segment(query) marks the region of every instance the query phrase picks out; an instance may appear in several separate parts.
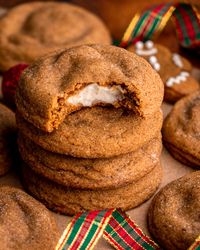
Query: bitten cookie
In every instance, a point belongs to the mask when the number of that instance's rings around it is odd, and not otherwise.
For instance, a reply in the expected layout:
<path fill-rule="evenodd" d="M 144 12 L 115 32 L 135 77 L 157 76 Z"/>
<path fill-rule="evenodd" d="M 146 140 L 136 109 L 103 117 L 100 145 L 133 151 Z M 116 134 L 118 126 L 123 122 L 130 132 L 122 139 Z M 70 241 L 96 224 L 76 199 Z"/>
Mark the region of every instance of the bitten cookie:
<path fill-rule="evenodd" d="M 22 171 L 22 177 L 25 188 L 35 197 L 43 202 L 46 206 L 55 211 L 58 212 L 71 215 L 81 212 L 91 210 L 99 210 L 103 209 L 116 207 L 121 208 L 126 210 L 137 206 L 145 201 L 152 196 L 158 187 L 161 181 L 162 174 L 162 170 L 160 164 L 157 164 L 152 171 L 136 182 L 134 182 L 125 186 L 117 188 L 104 190 L 100 189 L 95 190 L 85 189 L 75 189 L 57 184 L 37 174 L 33 171 L 26 165 L 23 166 Z"/>
<path fill-rule="evenodd" d="M 128 50 L 136 53 L 136 54 L 145 58 L 158 73 L 163 81 L 165 85 L 165 89 L 164 98 L 165 101 L 173 103 L 185 96 L 194 92 L 199 89 L 199 84 L 191 75 L 192 66 L 188 60 L 176 53 L 171 53 L 169 49 L 159 44 L 154 44 L 151 40 L 144 43 L 141 40 L 134 45 L 131 45 Z"/>
<path fill-rule="evenodd" d="M 84 45 L 65 50 L 61 50 L 46 56 L 37 61 L 29 67 L 22 73 L 16 94 L 16 103 L 18 111 L 24 118 L 37 127 L 45 131 L 51 132 L 60 125 L 66 116 L 73 112 L 86 107 L 91 107 L 95 105 L 111 105 L 117 108 L 122 107 L 127 110 L 134 112 L 144 117 L 148 115 L 153 115 L 160 107 L 163 97 L 163 84 L 159 76 L 145 60 L 124 49 L 118 47 L 106 45 Z"/>
<path fill-rule="evenodd" d="M 35 2 L 20 5 L 15 7 L 7 12 L 0 20 L 0 70 L 5 70 L 19 63 L 32 63 L 33 61 L 41 56 L 57 49 L 69 47 L 82 44 L 90 43 L 111 44 L 111 37 L 106 27 L 98 17 L 88 11 L 74 5 L 66 3 L 46 2 Z"/>
<path fill-rule="evenodd" d="M 148 214 L 148 226 L 150 231 L 154 237 L 157 242 L 167 250 L 186 250 L 195 240 L 199 236 L 200 230 L 200 171 L 196 171 L 181 178 L 172 182 L 163 188 L 154 198 L 150 206 Z"/>
<path fill-rule="evenodd" d="M 32 169 L 39 174 L 49 179 L 62 185 L 77 188 L 83 188 L 96 189 L 98 188 L 105 189 L 123 186 L 129 183 L 137 181 L 151 171 L 159 161 L 162 145 L 160 135 L 150 141 L 141 148 L 133 152 L 123 155 L 111 158 L 93 159 L 73 158 L 73 157 L 52 153 L 43 149 L 35 144 L 26 137 L 20 134 L 18 140 L 19 150 L 22 158 L 27 164 Z"/>
<path fill-rule="evenodd" d="M 9 250 L 52 250 L 54 249 L 59 238 L 58 230 L 54 219 L 46 207 L 39 202 L 21 190 L 13 187 L 5 186 L 0 186 L 0 218 L 1 222 L 0 229 L 0 249 Z"/>
<path fill-rule="evenodd" d="M 16 146 L 16 132 L 17 128 L 16 127 L 15 116 L 13 112 L 8 108 L 4 105 L 0 103 L 0 176 L 5 174 L 10 168 L 13 162 L 14 158 L 14 154 Z"/>
<path fill-rule="evenodd" d="M 178 101 L 175 105 L 172 110 L 167 117 L 164 122 L 162 131 L 163 135 L 163 140 L 164 144 L 173 156 L 178 160 L 185 164 L 193 167 L 200 168 L 200 91 L 198 91 Z"/>
<path fill-rule="evenodd" d="M 116 156 L 137 150 L 159 134 L 162 126 L 162 113 L 160 111 L 150 116 L 143 118 L 137 115 L 132 114 L 132 112 L 127 112 L 122 109 L 118 109 L 105 107 L 94 107 L 92 108 L 88 108 L 82 109 L 67 116 L 64 121 L 59 127 L 59 128 L 51 133 L 41 131 L 29 123 L 18 114 L 16 115 L 17 121 L 17 125 L 21 133 L 48 151 L 69 155 L 76 157 L 89 158 L 106 158 Z"/>

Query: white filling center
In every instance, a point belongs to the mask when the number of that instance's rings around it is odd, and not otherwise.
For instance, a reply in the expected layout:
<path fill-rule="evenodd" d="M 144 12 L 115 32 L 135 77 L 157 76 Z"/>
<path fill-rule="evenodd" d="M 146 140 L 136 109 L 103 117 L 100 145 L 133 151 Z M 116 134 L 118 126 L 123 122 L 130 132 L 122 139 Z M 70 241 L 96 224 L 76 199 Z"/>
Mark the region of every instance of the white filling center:
<path fill-rule="evenodd" d="M 72 96 L 67 99 L 67 102 L 73 105 L 81 105 L 85 107 L 90 107 L 98 103 L 105 103 L 112 104 L 125 98 L 124 97 L 124 96 L 122 88 L 119 86 L 106 87 L 100 86 L 96 83 L 92 83 L 83 88 L 78 94 Z"/>

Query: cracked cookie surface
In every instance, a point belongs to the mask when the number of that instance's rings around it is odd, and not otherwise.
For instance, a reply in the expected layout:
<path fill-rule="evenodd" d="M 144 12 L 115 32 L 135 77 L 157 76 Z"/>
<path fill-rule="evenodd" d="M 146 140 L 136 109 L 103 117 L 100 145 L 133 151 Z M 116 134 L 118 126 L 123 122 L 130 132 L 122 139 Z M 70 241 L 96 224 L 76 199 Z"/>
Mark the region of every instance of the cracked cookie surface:
<path fill-rule="evenodd" d="M 0 239 L 1 237 L 0 246 L 1 249 L 12 250 L 16 249 L 17 250 L 45 250 L 54 249 L 58 239 L 59 239 L 59 235 L 57 227 L 55 221 L 53 217 L 50 213 L 45 206 L 21 190 L 13 187 L 5 186 L 0 186 L 0 217 L 1 221 L 0 230 Z"/>
<path fill-rule="evenodd" d="M 150 206 L 148 214 L 148 226 L 150 231 L 154 237 L 157 242 L 167 250 L 185 250 L 192 245 L 195 240 L 199 235 L 200 229 L 200 219 L 199 221 L 200 213 L 200 170 L 192 173 L 188 174 L 181 178 L 170 183 L 162 189 L 159 192 L 154 198 Z"/>
<path fill-rule="evenodd" d="M 175 104 L 173 108 L 164 121 L 162 131 L 164 144 L 175 158 L 183 163 L 193 167 L 200 168 L 200 115 L 199 117 L 200 111 L 200 91 L 198 91 L 180 100 Z"/>
<path fill-rule="evenodd" d="M 111 37 L 106 27 L 98 17 L 84 9 L 72 4 L 53 2 L 34 2 L 25 4 L 19 5 L 7 11 L 7 13 L 0 20 L 0 69 L 5 70 L 19 63 L 31 63 L 35 60 L 43 55 L 58 49 L 70 47 L 82 44 L 90 43 L 111 44 Z"/>
<path fill-rule="evenodd" d="M 20 79 L 16 94 L 16 103 L 18 111 L 23 117 L 35 126 L 42 130 L 50 132 L 57 128 L 69 114 L 85 107 L 100 105 L 106 106 L 111 105 L 117 108 L 122 107 L 133 112 L 143 117 L 154 114 L 160 107 L 163 97 L 163 84 L 159 76 L 145 60 L 121 48 L 107 45 L 84 45 L 64 50 L 61 50 L 46 56 L 37 61 L 25 70 Z M 90 106 L 85 98 L 91 100 L 92 95 L 94 99 L 94 93 L 96 97 Z"/>

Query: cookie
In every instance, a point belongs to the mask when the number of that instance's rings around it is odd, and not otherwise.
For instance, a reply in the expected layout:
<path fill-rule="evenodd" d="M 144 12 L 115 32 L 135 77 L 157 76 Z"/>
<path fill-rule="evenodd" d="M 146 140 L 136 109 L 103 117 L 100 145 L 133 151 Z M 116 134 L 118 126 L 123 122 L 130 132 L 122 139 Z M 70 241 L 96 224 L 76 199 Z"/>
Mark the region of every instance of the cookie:
<path fill-rule="evenodd" d="M 44 2 L 36 2 L 34 3 L 28 3 L 17 6 L 8 11 L 0 20 L 0 70 L 4 71 L 18 63 L 31 63 L 35 60 L 43 55 L 58 49 L 70 47 L 82 44 L 90 43 L 111 44 L 111 38 L 107 29 L 103 23 L 98 17 L 84 9 L 74 5 L 66 3 Z"/>
<path fill-rule="evenodd" d="M 164 100 L 168 102 L 173 103 L 185 96 L 194 92 L 199 89 L 199 84 L 191 75 L 192 66 L 188 60 L 176 53 L 172 53 L 169 49 L 159 44 L 154 44 L 151 40 L 144 43 L 141 40 L 134 45 L 131 45 L 128 50 L 136 53 L 136 54 L 145 58 L 158 73 L 164 83 L 165 87 Z"/>
<path fill-rule="evenodd" d="M 152 171 L 136 182 L 134 182 L 125 186 L 117 188 L 104 190 L 100 189 L 95 190 L 85 189 L 75 189 L 57 184 L 37 174 L 25 165 L 22 170 L 22 175 L 23 183 L 26 189 L 35 197 L 45 204 L 49 208 L 57 212 L 65 214 L 72 215 L 78 213 L 78 212 L 98 210 L 115 207 L 121 208 L 125 210 L 130 209 L 137 206 L 145 201 L 152 196 L 158 187 L 161 181 L 162 173 L 160 164 L 157 164 Z"/>
<path fill-rule="evenodd" d="M 163 136 L 163 142 L 166 147 L 175 158 L 183 163 L 193 167 L 200 168 L 200 115 L 199 117 L 200 111 L 200 91 L 198 91 L 178 101 L 173 108 L 165 120 L 163 126 L 162 130 Z"/>
<path fill-rule="evenodd" d="M 152 170 L 159 161 L 162 145 L 160 136 L 150 141 L 141 148 L 134 152 L 112 158 L 92 159 L 75 158 L 65 155 L 61 155 L 44 150 L 22 135 L 19 135 L 18 141 L 19 149 L 22 159 L 37 173 L 59 184 L 76 188 L 84 188 L 95 189 L 99 188 L 104 189 L 123 186 L 126 184 L 137 181 Z"/>
<path fill-rule="evenodd" d="M 59 238 L 58 230 L 55 221 L 53 217 L 43 204 L 39 202 L 21 190 L 13 187 L 5 186 L 0 186 L 0 217 L 1 221 L 0 232 L 0 249 L 11 250 L 45 250 L 54 249 Z"/>
<path fill-rule="evenodd" d="M 154 237 L 157 242 L 167 250 L 186 250 L 195 240 L 199 236 L 200 228 L 200 219 L 199 221 L 200 213 L 200 170 L 192 173 L 188 174 L 181 178 L 172 182 L 163 188 L 154 198 L 150 206 L 148 214 L 148 226 L 151 233 Z"/>
<path fill-rule="evenodd" d="M 8 108 L 4 105 L 0 103 L 0 176 L 5 174 L 6 173 L 7 173 L 11 166 L 14 161 L 15 150 L 16 144 L 16 132 L 17 128 L 16 127 L 15 116 L 13 112 Z"/>
<path fill-rule="evenodd" d="M 133 111 L 141 116 L 153 115 L 160 107 L 163 97 L 163 84 L 159 76 L 145 60 L 121 48 L 107 45 L 85 45 L 58 51 L 42 58 L 23 71 L 16 93 L 16 103 L 18 111 L 26 119 L 35 126 L 44 131 L 51 132 L 61 124 L 65 117 L 71 113 L 80 109 L 97 105 L 109 106 L 111 105 L 117 108 L 122 107 L 127 110 Z"/>
<path fill-rule="evenodd" d="M 51 133 L 44 132 L 38 129 L 29 123 L 18 114 L 16 115 L 17 121 L 17 125 L 21 133 L 48 151 L 69 155 L 76 157 L 89 158 L 107 158 L 123 154 L 134 151 L 141 147 L 150 140 L 156 137 L 160 132 L 162 125 L 162 113 L 159 111 L 153 115 L 145 118 L 132 114 L 132 112 L 126 112 L 122 109 L 118 109 L 105 107 L 95 107 L 89 108 L 82 109 L 67 116 L 59 128 Z"/>

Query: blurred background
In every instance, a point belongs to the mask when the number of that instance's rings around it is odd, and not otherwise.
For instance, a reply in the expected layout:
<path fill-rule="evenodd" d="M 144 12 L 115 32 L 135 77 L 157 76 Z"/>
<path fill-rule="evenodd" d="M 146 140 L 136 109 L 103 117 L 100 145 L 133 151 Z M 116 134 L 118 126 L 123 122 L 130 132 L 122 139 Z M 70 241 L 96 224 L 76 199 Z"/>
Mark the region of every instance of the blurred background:
<path fill-rule="evenodd" d="M 128 25 L 132 19 L 135 13 L 140 12 L 146 8 L 152 5 L 162 3 L 173 2 L 175 3 L 179 1 L 173 0 L 136 0 L 95 0 L 68 0 L 62 2 L 70 2 L 81 6 L 95 13 L 100 17 L 101 17 L 109 29 L 111 33 L 114 40 L 120 41 Z M 179 46 L 176 35 L 172 19 L 167 24 L 165 28 L 156 41 L 170 48 L 174 52 L 178 52 L 183 55 L 187 57 L 196 67 L 200 67 L 199 59 L 196 55 L 196 53 L 200 53 L 200 49 L 196 49 L 195 51 L 184 49 Z M 35 1 L 33 0 L 0 0 L 0 6 L 6 8 L 11 8 L 11 7 L 21 3 Z M 192 0 L 188 1 L 180 1 L 193 4 L 200 10 L 200 0 Z"/>

